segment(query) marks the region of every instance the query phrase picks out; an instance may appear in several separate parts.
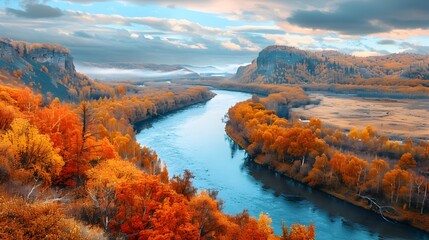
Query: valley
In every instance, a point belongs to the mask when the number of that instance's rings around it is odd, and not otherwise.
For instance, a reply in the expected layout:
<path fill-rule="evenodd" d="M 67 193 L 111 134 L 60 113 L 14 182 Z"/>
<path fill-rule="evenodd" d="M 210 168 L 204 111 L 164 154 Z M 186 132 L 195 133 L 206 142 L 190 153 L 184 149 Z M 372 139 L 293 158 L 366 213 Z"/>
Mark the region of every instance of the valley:
<path fill-rule="evenodd" d="M 219 1 L 53 0 L 0 1 L 0 239 L 143 240 L 376 240 L 429 239 L 429 4 L 423 0 L 335 1 L 281 1 L 275 0 Z"/>

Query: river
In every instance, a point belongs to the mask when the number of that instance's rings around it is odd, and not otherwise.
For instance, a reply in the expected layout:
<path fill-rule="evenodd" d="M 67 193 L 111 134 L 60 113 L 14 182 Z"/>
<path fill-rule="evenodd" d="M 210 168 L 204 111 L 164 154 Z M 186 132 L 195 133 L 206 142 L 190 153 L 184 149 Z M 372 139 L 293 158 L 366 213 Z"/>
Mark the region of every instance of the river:
<path fill-rule="evenodd" d="M 379 215 L 357 207 L 279 175 L 265 168 L 245 160 L 246 156 L 245 151 L 237 148 L 225 134 L 222 118 L 235 103 L 248 99 L 252 96 L 246 93 L 226 91 L 215 91 L 218 95 L 206 103 L 197 104 L 187 108 L 156 119 L 144 125 L 141 132 L 137 135 L 137 139 L 141 144 L 149 147 L 156 151 L 168 168 L 170 177 L 181 173 L 188 168 L 195 176 L 193 183 L 198 189 L 215 189 L 219 191 L 219 197 L 225 201 L 223 211 L 230 214 L 236 214 L 247 208 L 252 216 L 257 217 L 261 212 L 268 213 L 273 221 L 272 226 L 277 234 L 281 234 L 281 223 L 283 219 L 287 225 L 299 222 L 307 225 L 313 222 L 316 227 L 316 239 L 429 239 L 429 235 L 403 224 L 386 222 Z"/>

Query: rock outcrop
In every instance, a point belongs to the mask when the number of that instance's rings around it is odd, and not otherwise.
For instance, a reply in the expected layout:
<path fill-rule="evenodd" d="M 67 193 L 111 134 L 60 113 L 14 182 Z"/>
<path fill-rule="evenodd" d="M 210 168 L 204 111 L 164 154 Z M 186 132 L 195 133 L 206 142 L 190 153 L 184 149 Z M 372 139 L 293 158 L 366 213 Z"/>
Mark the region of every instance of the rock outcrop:
<path fill-rule="evenodd" d="M 31 60 L 36 62 L 40 64 L 47 64 L 58 67 L 58 68 L 66 71 L 70 74 L 75 74 L 75 68 L 73 62 L 73 57 L 67 52 L 59 51 L 51 49 L 45 48 L 35 48 L 37 49 L 32 49 L 30 53 L 28 53 L 26 57 L 30 58 Z"/>

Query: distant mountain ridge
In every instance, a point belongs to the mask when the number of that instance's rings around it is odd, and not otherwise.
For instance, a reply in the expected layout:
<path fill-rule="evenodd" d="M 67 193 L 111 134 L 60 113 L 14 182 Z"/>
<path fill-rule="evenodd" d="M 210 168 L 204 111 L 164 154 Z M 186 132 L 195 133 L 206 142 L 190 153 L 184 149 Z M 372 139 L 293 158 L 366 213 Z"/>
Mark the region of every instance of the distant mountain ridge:
<path fill-rule="evenodd" d="M 357 78 L 382 78 L 386 77 L 412 79 L 420 79 L 429 80 L 429 55 L 424 55 L 404 53 L 381 56 L 363 57 L 358 57 L 345 54 L 335 51 L 330 51 L 312 52 L 298 49 L 293 47 L 275 45 L 267 47 L 261 51 L 256 59 L 249 65 L 238 68 L 237 72 L 233 79 L 243 82 L 282 83 L 308 83 L 312 82 L 325 83 L 347 83 L 348 79 Z"/>
<path fill-rule="evenodd" d="M 190 78 L 199 77 L 198 73 L 179 65 L 150 64 L 148 63 L 119 62 L 105 62 L 101 63 L 87 62 L 78 63 L 78 69 L 94 79 L 107 80 L 107 81 L 120 80 L 162 80 L 176 78 Z"/>
<path fill-rule="evenodd" d="M 114 92 L 108 87 L 94 81 L 82 74 L 76 72 L 73 60 L 69 50 L 59 45 L 40 43 L 31 43 L 0 38 L 0 82 L 11 85 L 18 86 L 27 86 L 31 88 L 36 92 L 42 93 L 46 96 L 51 97 L 58 97 L 64 100 L 70 100 L 94 98 L 110 95 Z"/>

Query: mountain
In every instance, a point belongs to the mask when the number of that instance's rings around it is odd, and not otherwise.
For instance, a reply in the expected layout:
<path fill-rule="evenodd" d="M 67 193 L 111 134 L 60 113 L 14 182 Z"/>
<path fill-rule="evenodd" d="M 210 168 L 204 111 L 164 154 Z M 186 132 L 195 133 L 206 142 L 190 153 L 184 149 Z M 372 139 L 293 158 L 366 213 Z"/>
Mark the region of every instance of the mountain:
<path fill-rule="evenodd" d="M 111 81 L 116 80 L 167 80 L 177 78 L 192 78 L 199 77 L 199 74 L 182 66 L 176 65 L 149 64 L 143 63 L 125 63 L 121 62 L 117 63 L 100 63 L 82 62 L 77 65 L 77 68 L 82 72 L 95 79 Z"/>
<path fill-rule="evenodd" d="M 59 45 L 23 42 L 0 38 L 0 82 L 6 85 L 19 86 L 23 87 L 27 86 L 31 88 L 36 92 L 43 93 L 45 97 L 58 97 L 64 100 L 71 100 L 95 98 L 112 95 L 114 92 L 110 87 L 94 81 L 82 74 L 76 72 L 72 56 L 70 54 L 69 50 Z"/>
<path fill-rule="evenodd" d="M 324 83 L 347 83 L 348 79 L 362 78 L 366 79 L 371 78 L 383 78 L 388 77 L 392 78 L 419 79 L 429 80 L 429 55 L 424 55 L 404 53 L 381 56 L 363 57 L 358 57 L 340 53 L 336 51 L 330 51 L 312 52 L 298 49 L 293 47 L 275 45 L 267 47 L 261 51 L 256 59 L 249 65 L 238 68 L 237 72 L 233 79 L 243 82 L 286 83 L 307 83 L 311 82 Z"/>

